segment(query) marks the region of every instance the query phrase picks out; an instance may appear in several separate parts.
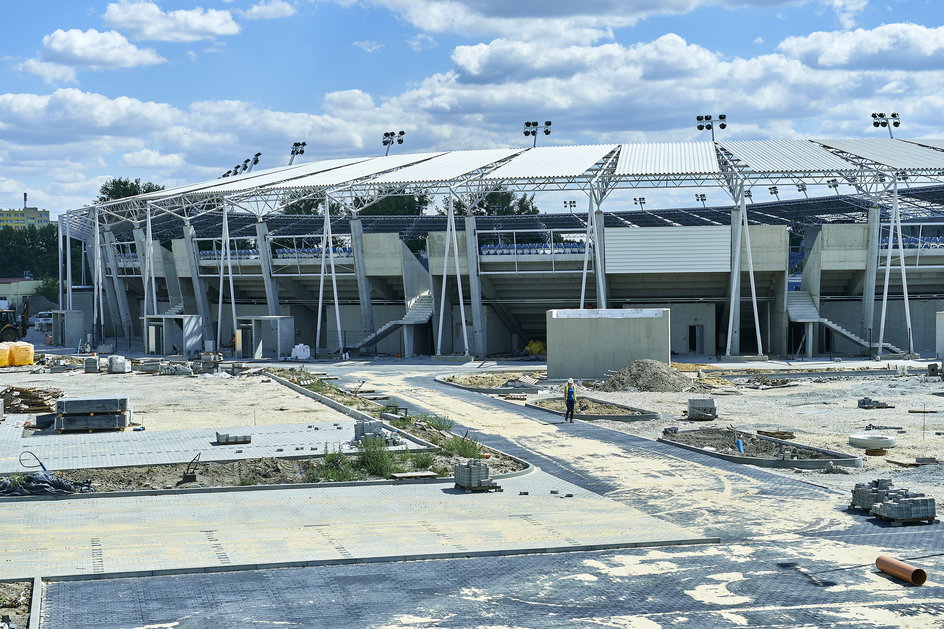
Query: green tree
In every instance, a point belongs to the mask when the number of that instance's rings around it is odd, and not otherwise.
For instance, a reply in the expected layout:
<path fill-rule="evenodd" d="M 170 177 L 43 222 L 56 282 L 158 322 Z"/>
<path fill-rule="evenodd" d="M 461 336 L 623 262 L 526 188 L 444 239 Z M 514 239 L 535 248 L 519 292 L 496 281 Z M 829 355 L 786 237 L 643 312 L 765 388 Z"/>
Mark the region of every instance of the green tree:
<path fill-rule="evenodd" d="M 459 215 L 494 216 L 523 215 L 531 215 L 538 214 L 539 210 L 534 203 L 534 194 L 528 195 L 524 193 L 519 195 L 504 188 L 501 188 L 488 194 L 470 209 L 465 202 L 460 199 L 454 199 L 454 211 Z"/>
<path fill-rule="evenodd" d="M 54 302 L 58 301 L 59 295 L 59 284 L 58 280 L 52 277 L 47 277 L 42 280 L 41 285 L 36 289 L 35 294 L 44 297 L 50 301 Z"/>
<path fill-rule="evenodd" d="M 420 216 L 429 205 L 431 200 L 428 194 L 406 194 L 404 189 L 391 188 L 380 192 L 385 196 L 378 201 L 361 209 L 358 213 L 363 216 Z"/>
<path fill-rule="evenodd" d="M 100 195 L 96 200 L 97 203 L 104 203 L 110 201 L 117 200 L 152 192 L 163 190 L 164 186 L 149 182 L 142 182 L 139 177 L 133 180 L 119 177 L 108 180 L 100 187 Z"/>

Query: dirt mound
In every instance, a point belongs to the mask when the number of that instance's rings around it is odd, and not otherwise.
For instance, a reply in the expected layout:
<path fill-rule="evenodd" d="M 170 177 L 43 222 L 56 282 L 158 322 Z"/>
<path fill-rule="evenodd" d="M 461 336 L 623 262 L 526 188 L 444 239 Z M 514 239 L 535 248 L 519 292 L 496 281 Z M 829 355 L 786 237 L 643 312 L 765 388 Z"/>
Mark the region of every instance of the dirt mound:
<path fill-rule="evenodd" d="M 649 392 L 681 392 L 691 389 L 696 383 L 667 364 L 659 361 L 648 359 L 640 359 L 629 364 L 603 383 L 601 390 L 610 392 L 631 389 Z"/>

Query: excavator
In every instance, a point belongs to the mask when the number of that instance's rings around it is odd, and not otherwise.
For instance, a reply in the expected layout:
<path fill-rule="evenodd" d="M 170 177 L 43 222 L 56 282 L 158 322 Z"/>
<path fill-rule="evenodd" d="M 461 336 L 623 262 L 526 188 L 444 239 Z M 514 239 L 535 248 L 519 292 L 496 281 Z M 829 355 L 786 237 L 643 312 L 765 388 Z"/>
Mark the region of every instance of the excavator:
<path fill-rule="evenodd" d="M 5 342 L 11 342 L 16 341 L 25 336 L 27 331 L 29 317 L 28 312 L 24 307 L 24 311 L 18 322 L 15 310 L 0 310 L 0 341 Z"/>

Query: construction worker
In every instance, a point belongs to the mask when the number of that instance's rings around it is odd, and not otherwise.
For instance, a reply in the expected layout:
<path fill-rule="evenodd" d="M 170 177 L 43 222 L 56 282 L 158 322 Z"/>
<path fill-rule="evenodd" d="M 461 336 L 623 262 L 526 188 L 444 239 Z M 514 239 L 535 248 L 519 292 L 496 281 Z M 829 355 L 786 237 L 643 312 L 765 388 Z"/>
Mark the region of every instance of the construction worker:
<path fill-rule="evenodd" d="M 576 387 L 572 378 L 569 378 L 564 388 L 564 397 L 566 406 L 565 421 L 574 422 L 574 412 L 576 401 Z"/>

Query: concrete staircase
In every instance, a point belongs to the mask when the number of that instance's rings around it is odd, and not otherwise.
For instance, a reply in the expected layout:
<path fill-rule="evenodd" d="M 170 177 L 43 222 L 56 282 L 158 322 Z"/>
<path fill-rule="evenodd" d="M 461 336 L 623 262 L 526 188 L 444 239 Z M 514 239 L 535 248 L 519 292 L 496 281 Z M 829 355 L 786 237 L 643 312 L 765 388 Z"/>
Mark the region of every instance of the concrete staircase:
<path fill-rule="evenodd" d="M 878 343 L 873 343 L 870 348 L 868 341 L 828 319 L 820 316 L 813 300 L 808 291 L 789 291 L 787 305 L 789 319 L 794 322 L 803 323 L 819 323 L 824 325 L 859 345 L 874 351 L 879 350 Z M 890 351 L 884 353 L 905 354 L 904 350 L 884 341 L 882 345 Z"/>
<path fill-rule="evenodd" d="M 184 307 L 184 303 L 181 301 L 176 303 L 169 309 L 162 314 L 169 315 L 179 315 L 183 313 Z"/>
<path fill-rule="evenodd" d="M 375 344 L 399 329 L 402 325 L 419 325 L 427 323 L 431 319 L 433 312 L 433 297 L 428 291 L 418 296 L 411 306 L 401 319 L 390 321 L 348 349 L 360 348 Z"/>

